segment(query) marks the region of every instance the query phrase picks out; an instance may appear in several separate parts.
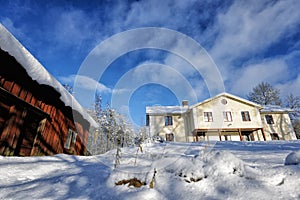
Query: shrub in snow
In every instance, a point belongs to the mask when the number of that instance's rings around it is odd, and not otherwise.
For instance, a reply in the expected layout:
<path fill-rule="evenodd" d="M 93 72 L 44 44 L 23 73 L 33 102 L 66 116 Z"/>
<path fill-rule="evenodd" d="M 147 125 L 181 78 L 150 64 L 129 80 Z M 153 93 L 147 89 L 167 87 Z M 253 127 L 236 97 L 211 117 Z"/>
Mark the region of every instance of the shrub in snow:
<path fill-rule="evenodd" d="M 296 165 L 300 164 L 300 151 L 296 151 L 294 152 L 290 152 L 292 153 L 288 154 L 285 160 L 285 165 Z"/>
<path fill-rule="evenodd" d="M 155 185 L 155 176 L 157 172 L 155 168 L 154 171 L 152 179 L 150 183 L 149 187 L 153 189 Z"/>
<path fill-rule="evenodd" d="M 140 186 L 145 186 L 146 184 L 145 182 L 141 181 L 134 177 L 135 178 L 133 178 L 126 180 L 124 179 L 119 181 L 114 184 L 117 185 L 124 185 L 128 184 L 128 187 L 132 186 L 138 188 L 142 187 Z"/>

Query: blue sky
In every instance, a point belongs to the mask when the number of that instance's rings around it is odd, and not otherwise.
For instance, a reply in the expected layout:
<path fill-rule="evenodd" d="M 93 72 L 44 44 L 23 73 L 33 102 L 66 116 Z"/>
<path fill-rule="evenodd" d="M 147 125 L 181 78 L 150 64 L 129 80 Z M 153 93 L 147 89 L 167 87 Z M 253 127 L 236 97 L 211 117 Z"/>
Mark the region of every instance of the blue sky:
<path fill-rule="evenodd" d="M 103 103 L 109 103 L 119 111 L 129 114 L 131 119 L 135 124 L 140 125 L 145 119 L 145 106 L 158 105 L 179 105 L 182 99 L 187 99 L 192 104 L 210 97 L 219 92 L 225 91 L 245 98 L 253 87 L 265 80 L 280 90 L 283 97 L 290 93 L 300 96 L 300 14 L 299 10 L 300 1 L 296 0 L 275 1 L 267 0 L 235 0 L 222 1 L 186 0 L 116 1 L 74 1 L 37 1 L 15 1 L 0 0 L 0 21 L 45 67 L 56 78 L 63 83 L 73 85 L 75 79 L 75 96 L 83 106 L 90 107 L 92 103 L 92 94 L 97 90 L 103 97 Z M 106 66 L 101 65 L 110 54 L 118 55 Z M 140 31 L 143 27 L 156 27 L 153 32 L 149 31 L 145 34 Z M 93 68 L 84 64 L 92 60 L 93 56 L 97 56 Z M 134 29 L 129 39 L 121 34 Z M 108 45 L 104 46 L 104 41 L 108 41 Z M 115 43 L 111 38 L 117 38 Z M 154 47 L 148 48 L 149 43 Z"/>

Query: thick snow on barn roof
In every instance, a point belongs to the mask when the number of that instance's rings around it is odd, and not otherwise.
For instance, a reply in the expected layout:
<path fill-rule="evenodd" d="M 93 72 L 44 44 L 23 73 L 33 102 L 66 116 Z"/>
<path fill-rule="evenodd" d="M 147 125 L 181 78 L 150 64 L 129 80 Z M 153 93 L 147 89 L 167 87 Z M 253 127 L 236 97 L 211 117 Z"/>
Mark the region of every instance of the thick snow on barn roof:
<path fill-rule="evenodd" d="M 36 81 L 40 84 L 48 85 L 52 87 L 61 94 L 60 98 L 66 106 L 69 106 L 80 113 L 83 117 L 85 119 L 91 124 L 91 126 L 97 127 L 98 125 L 72 95 L 52 76 L 39 62 L 7 29 L 0 23 L 0 48 L 7 52 L 17 60 L 23 67 L 31 78 Z"/>

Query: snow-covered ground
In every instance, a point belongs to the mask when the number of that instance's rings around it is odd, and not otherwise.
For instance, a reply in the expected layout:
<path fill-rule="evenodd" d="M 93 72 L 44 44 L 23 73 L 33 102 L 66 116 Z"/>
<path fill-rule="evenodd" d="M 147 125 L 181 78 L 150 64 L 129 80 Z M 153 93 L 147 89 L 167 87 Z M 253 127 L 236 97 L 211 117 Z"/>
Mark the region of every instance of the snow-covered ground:
<path fill-rule="evenodd" d="M 0 157 L 0 199 L 131 199 L 173 199 L 256 199 L 300 199 L 300 168 L 299 159 L 300 141 L 274 141 L 270 142 L 239 142 L 195 143 L 168 143 L 158 144 L 148 143 L 142 145 L 143 153 L 138 147 L 122 149 L 120 164 L 114 169 L 116 151 L 112 151 L 103 155 L 86 157 L 65 155 L 59 155 L 48 157 Z M 132 186 L 114 184 L 120 181 L 134 178 L 146 183 L 139 188 Z M 286 163 L 291 165 L 285 165 L 286 157 L 291 153 Z M 154 187 L 150 188 L 151 180 Z"/>

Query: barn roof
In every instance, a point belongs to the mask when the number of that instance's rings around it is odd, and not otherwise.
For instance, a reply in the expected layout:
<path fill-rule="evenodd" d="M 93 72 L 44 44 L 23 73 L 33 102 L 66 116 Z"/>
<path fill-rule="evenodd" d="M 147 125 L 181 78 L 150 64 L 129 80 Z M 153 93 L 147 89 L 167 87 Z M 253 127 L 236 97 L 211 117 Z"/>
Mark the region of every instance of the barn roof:
<path fill-rule="evenodd" d="M 17 60 L 22 66 L 26 71 L 29 76 L 40 84 L 48 85 L 55 89 L 55 90 L 61 94 L 60 98 L 63 103 L 67 106 L 71 107 L 82 115 L 84 119 L 86 119 L 92 126 L 97 127 L 98 125 L 72 95 L 55 79 L 43 66 L 20 42 L 0 23 L 0 48 L 7 52 Z"/>

